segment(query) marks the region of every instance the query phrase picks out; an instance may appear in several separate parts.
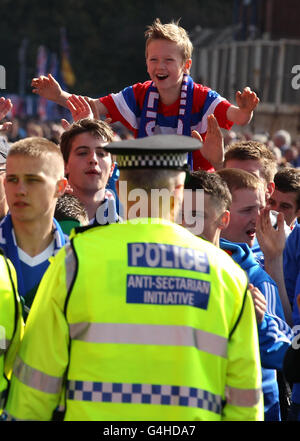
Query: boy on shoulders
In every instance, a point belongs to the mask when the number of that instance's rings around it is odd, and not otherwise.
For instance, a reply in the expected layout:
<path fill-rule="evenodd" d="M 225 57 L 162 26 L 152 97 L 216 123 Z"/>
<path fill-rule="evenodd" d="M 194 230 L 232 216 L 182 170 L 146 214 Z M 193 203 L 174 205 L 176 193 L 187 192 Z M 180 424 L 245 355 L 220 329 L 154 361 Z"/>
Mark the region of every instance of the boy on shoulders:
<path fill-rule="evenodd" d="M 260 100 L 248 86 L 241 92 L 236 93 L 237 106 L 233 105 L 214 91 L 200 84 L 196 84 L 189 75 L 192 62 L 192 53 L 193 47 L 186 31 L 175 22 L 163 24 L 157 18 L 145 32 L 146 42 L 146 64 L 150 80 L 143 83 L 138 83 L 128 87 L 116 94 L 110 94 L 99 99 L 90 100 L 94 107 L 98 117 L 105 115 L 111 118 L 113 122 L 119 121 L 134 133 L 134 137 L 143 137 L 158 134 L 175 134 L 191 136 L 192 129 L 197 131 L 203 136 L 207 132 L 207 115 L 214 114 L 220 126 L 229 130 L 233 124 L 244 125 L 250 122 L 255 108 Z M 33 92 L 66 107 L 71 94 L 62 90 L 58 82 L 50 75 L 32 79 Z M 199 151 L 193 155 L 193 169 L 199 168 L 201 156 Z"/>

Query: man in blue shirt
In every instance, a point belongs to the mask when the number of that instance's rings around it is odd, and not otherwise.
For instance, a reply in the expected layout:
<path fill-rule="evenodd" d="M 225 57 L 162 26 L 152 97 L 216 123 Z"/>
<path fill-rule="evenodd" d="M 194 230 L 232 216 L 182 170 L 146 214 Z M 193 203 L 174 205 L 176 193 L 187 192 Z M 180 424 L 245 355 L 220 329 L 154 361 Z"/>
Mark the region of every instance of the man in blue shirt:
<path fill-rule="evenodd" d="M 218 172 L 219 177 L 201 171 L 192 174 L 186 185 L 187 189 L 204 189 L 204 229 L 201 235 L 223 249 L 247 272 L 250 283 L 249 288 L 253 298 L 257 318 L 262 368 L 265 411 L 265 420 L 280 420 L 280 415 L 278 385 L 277 386 L 275 369 L 282 369 L 283 358 L 292 338 L 292 331 L 286 323 L 276 284 L 266 272 L 259 266 L 250 248 L 254 239 L 256 220 L 265 204 L 263 186 L 257 177 L 243 170 L 233 169 L 223 169 Z M 232 202 L 227 194 L 230 190 Z M 223 184 L 219 182 L 221 176 Z"/>
<path fill-rule="evenodd" d="M 300 215 L 300 169 L 289 167 L 285 167 L 277 171 L 274 178 L 275 188 L 273 193 L 269 199 L 268 204 L 271 209 L 284 214 L 285 221 L 291 231 L 297 223 L 297 219 Z"/>
<path fill-rule="evenodd" d="M 49 258 L 55 254 L 65 243 L 66 239 L 59 225 L 53 217 L 57 198 L 64 193 L 67 181 L 64 177 L 64 167 L 63 158 L 58 146 L 45 138 L 34 137 L 20 140 L 13 144 L 10 148 L 7 158 L 6 166 L 5 189 L 9 212 L 3 219 L 0 225 L 0 245 L 8 258 L 12 261 L 17 273 L 19 295 L 24 299 L 25 317 L 30 308 L 40 281 L 49 264 Z"/>

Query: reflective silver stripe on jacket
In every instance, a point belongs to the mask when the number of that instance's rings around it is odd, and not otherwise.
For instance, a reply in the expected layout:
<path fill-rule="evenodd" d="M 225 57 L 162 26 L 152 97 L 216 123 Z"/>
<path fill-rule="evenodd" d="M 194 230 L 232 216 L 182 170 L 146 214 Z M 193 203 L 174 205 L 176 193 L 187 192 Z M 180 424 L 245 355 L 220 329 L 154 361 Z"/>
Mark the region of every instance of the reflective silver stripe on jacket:
<path fill-rule="evenodd" d="M 11 342 L 11 340 L 5 339 L 0 339 L 0 356 L 4 354 L 7 350 Z"/>
<path fill-rule="evenodd" d="M 33 368 L 28 365 L 22 361 L 20 357 L 17 356 L 14 367 L 13 372 L 16 377 L 24 384 L 30 387 L 38 390 L 43 392 L 55 394 L 59 393 L 61 389 L 62 383 L 62 378 L 48 375 L 39 370 Z"/>
<path fill-rule="evenodd" d="M 162 385 L 121 383 L 107 383 L 69 380 L 67 383 L 66 391 L 67 399 L 79 401 L 120 403 L 129 404 L 148 404 L 195 407 L 204 409 L 221 415 L 222 407 L 222 401 L 221 396 L 212 393 L 201 389 L 183 386 Z"/>
<path fill-rule="evenodd" d="M 228 404 L 244 407 L 252 407 L 258 404 L 260 397 L 262 392 L 260 388 L 258 389 L 240 389 L 227 386 L 226 387 L 226 400 Z"/>
<path fill-rule="evenodd" d="M 227 356 L 227 339 L 217 335 L 187 326 L 157 325 L 126 324 L 116 323 L 93 323 L 81 322 L 83 323 L 70 324 L 70 335 L 72 339 L 93 343 L 115 343 L 155 345 L 192 346 L 202 351 L 226 358 Z"/>
<path fill-rule="evenodd" d="M 11 342 L 11 340 L 9 340 L 6 338 L 1 338 L 0 341 L 0 354 L 2 354 L 6 351 L 7 351 L 8 348 Z"/>

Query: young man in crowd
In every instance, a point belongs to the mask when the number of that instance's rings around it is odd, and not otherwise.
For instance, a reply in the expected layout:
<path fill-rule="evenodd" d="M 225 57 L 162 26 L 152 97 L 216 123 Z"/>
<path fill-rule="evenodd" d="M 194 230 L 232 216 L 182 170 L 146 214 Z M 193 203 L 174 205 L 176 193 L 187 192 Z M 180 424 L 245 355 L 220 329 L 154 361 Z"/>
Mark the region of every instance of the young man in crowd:
<path fill-rule="evenodd" d="M 277 232 L 272 228 L 268 211 L 263 211 L 265 204 L 265 194 L 264 187 L 260 179 L 244 170 L 234 169 L 224 169 L 217 172 L 226 181 L 232 196 L 232 203 L 230 209 L 230 221 L 228 227 L 221 232 L 220 247 L 231 254 L 234 260 L 247 270 L 251 283 L 261 291 L 266 299 L 267 313 L 273 320 L 273 325 L 268 330 L 267 334 L 271 332 L 276 333 L 276 338 L 275 342 L 277 346 L 274 357 L 269 364 L 263 366 L 263 385 L 265 409 L 265 421 L 271 421 L 280 420 L 281 416 L 280 411 L 279 391 L 277 382 L 275 369 L 281 370 L 285 352 L 292 339 L 293 334 L 287 322 L 291 323 L 291 317 L 286 318 L 285 313 L 287 308 L 286 304 L 282 304 L 277 285 L 267 272 L 258 265 L 251 250 L 255 237 L 255 232 L 261 219 L 261 228 L 265 227 L 265 234 L 267 229 L 271 235 L 273 231 L 284 239 L 283 228 L 283 216 L 278 216 L 279 231 Z M 273 260 L 267 256 L 267 263 Z M 263 233 L 261 239 L 266 240 Z M 274 320 L 278 326 L 274 327 Z M 268 347 L 266 353 L 270 352 Z M 238 243 L 239 249 L 235 244 Z M 283 280 L 283 271 L 281 279 Z"/>
<path fill-rule="evenodd" d="M 271 209 L 284 214 L 285 221 L 291 230 L 292 230 L 297 223 L 297 218 L 300 217 L 300 170 L 295 168 L 287 167 L 283 167 L 277 171 L 274 177 L 275 188 L 273 193 L 268 200 L 268 205 Z"/>
<path fill-rule="evenodd" d="M 114 170 L 114 163 L 109 153 L 102 148 L 113 140 L 114 134 L 109 125 L 105 122 L 86 118 L 73 123 L 61 136 L 60 146 L 65 164 L 65 174 L 72 192 L 81 202 L 84 206 L 88 214 L 90 224 L 97 224 L 104 225 L 118 221 L 114 196 L 110 191 L 106 190 L 107 183 Z"/>
<path fill-rule="evenodd" d="M 202 232 L 195 234 L 205 239 L 219 247 L 220 235 L 221 231 L 227 227 L 230 221 L 230 208 L 232 200 L 231 194 L 226 183 L 218 174 L 200 170 L 188 174 L 185 183 L 185 195 L 183 203 L 183 226 L 191 230 L 195 227 L 195 222 L 189 225 L 187 217 L 190 211 L 192 222 L 201 216 L 203 217 Z M 191 208 L 187 204 L 187 190 L 192 192 L 190 200 Z M 203 196 L 203 205 L 199 202 Z M 200 195 L 200 190 L 204 191 Z M 198 211 L 200 207 L 200 212 Z"/>
<path fill-rule="evenodd" d="M 236 242 L 246 243 L 253 252 L 253 244 L 256 238 L 256 233 L 259 233 L 259 238 L 266 256 L 266 271 L 268 274 L 277 272 L 277 279 L 273 283 L 276 287 L 276 289 L 269 289 L 270 303 L 275 304 L 275 291 L 277 297 L 277 280 L 280 280 L 280 298 L 287 323 L 291 324 L 291 310 L 289 306 L 286 292 L 283 286 L 283 271 L 281 257 L 285 242 L 285 238 L 283 232 L 283 215 L 279 215 L 278 231 L 270 227 L 266 220 L 267 216 L 263 216 L 264 222 L 258 223 L 260 211 L 265 207 L 264 189 L 261 180 L 241 169 L 223 169 L 218 172 L 226 182 L 231 192 L 233 199 L 231 206 L 231 220 L 228 227 L 222 232 L 221 236 L 228 240 Z M 258 224 L 261 228 L 257 231 Z M 264 228 L 264 235 L 261 229 Z M 273 242 L 274 246 L 270 246 Z"/>
<path fill-rule="evenodd" d="M 273 154 L 266 145 L 260 142 L 251 140 L 249 141 L 240 141 L 233 143 L 225 153 L 224 167 L 245 170 L 258 177 L 264 185 L 265 193 L 266 204 L 273 193 L 275 188 L 274 177 L 277 171 L 277 164 Z M 281 234 L 274 231 L 271 238 L 268 234 L 269 241 L 264 241 L 264 235 L 260 235 L 260 242 L 256 236 L 256 226 L 252 223 L 252 230 L 253 240 L 251 242 L 251 249 L 257 261 L 263 269 L 265 269 L 271 277 L 277 284 L 286 319 L 290 326 L 292 325 L 291 312 L 291 308 L 288 301 L 284 280 L 282 260 L 282 255 L 285 243 Z M 269 214 L 273 227 L 277 228 L 277 212 L 271 211 Z M 283 226 L 286 238 L 290 234 L 291 230 L 284 221 Z M 269 231 L 270 235 L 273 232 Z"/>
<path fill-rule="evenodd" d="M 53 255 L 66 243 L 66 239 L 59 225 L 53 217 L 57 198 L 64 193 L 67 181 L 64 177 L 64 165 L 62 156 L 58 146 L 45 138 L 33 137 L 35 138 L 26 138 L 15 143 L 11 146 L 7 157 L 5 184 L 5 189 L 9 212 L 0 223 L 0 244 L 8 258 L 12 261 L 17 273 L 19 294 L 23 298 L 25 305 L 25 316 L 33 301 L 38 286 L 43 275 L 49 264 L 49 258 Z"/>
<path fill-rule="evenodd" d="M 285 352 L 290 344 L 291 332 L 282 319 L 274 315 L 274 311 L 267 307 L 267 300 L 271 300 L 268 294 L 276 289 L 275 284 L 255 260 L 249 247 L 251 243 L 248 232 L 248 227 L 256 223 L 254 219 L 264 204 L 263 189 L 262 185 L 256 177 L 242 170 L 221 170 L 218 174 L 201 171 L 192 173 L 185 186 L 186 189 L 192 189 L 194 194 L 199 189 L 204 189 L 204 228 L 201 236 L 222 248 L 247 272 L 250 283 L 249 287 L 254 303 L 258 327 L 259 338 L 263 377 L 263 387 L 265 403 L 265 420 L 276 420 L 280 418 L 278 391 L 274 369 L 281 369 Z M 236 180 L 236 189 L 231 193 L 228 188 L 233 189 L 233 180 Z M 283 318 L 283 312 L 278 304 L 278 311 Z M 270 302 L 274 307 L 274 300 L 279 301 L 277 297 Z M 230 241 L 220 238 L 220 236 L 230 238 Z M 223 172 L 227 179 L 223 179 Z"/>

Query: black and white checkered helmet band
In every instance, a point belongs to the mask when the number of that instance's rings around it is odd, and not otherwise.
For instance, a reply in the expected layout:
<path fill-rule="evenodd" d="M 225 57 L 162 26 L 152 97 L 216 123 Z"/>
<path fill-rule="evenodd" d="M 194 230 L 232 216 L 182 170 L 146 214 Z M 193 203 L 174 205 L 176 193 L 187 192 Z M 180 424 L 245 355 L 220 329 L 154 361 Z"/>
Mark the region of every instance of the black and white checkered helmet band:
<path fill-rule="evenodd" d="M 156 154 L 141 155 L 137 154 L 123 155 L 117 156 L 117 162 L 119 168 L 166 168 L 179 169 L 187 167 L 187 153 L 170 153 L 164 154 L 160 153 Z"/>

